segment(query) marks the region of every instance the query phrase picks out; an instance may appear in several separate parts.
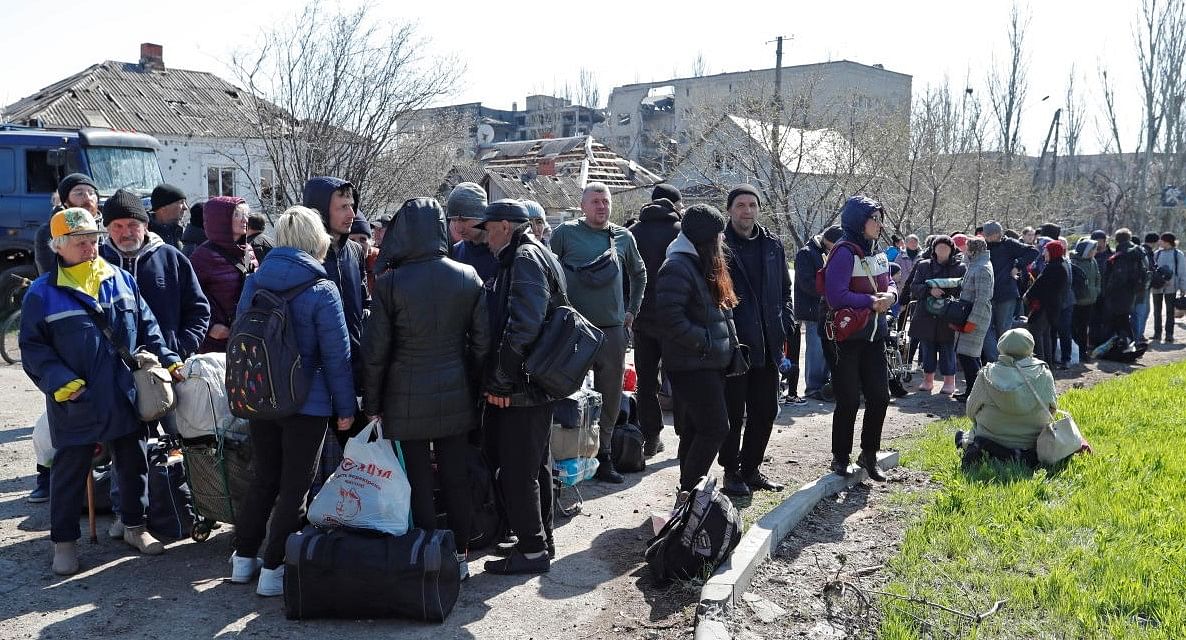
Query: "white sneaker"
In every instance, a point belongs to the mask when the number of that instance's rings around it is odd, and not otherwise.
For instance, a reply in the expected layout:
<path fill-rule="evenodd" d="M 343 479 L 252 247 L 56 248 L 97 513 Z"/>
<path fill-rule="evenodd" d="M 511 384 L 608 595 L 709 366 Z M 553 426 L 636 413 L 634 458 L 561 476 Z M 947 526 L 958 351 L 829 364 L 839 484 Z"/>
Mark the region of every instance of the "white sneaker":
<path fill-rule="evenodd" d="M 256 591 L 258 595 L 266 597 L 281 596 L 284 591 L 284 580 L 285 566 L 281 565 L 275 569 L 260 568 L 259 576 Z"/>
<path fill-rule="evenodd" d="M 109 528 L 107 533 L 110 539 L 117 540 L 123 540 L 125 528 L 119 516 L 116 516 Z"/>
<path fill-rule="evenodd" d="M 232 565 L 232 573 L 229 581 L 238 584 L 244 584 L 249 583 L 262 566 L 262 559 L 251 557 L 246 558 L 238 556 L 237 552 L 232 554 L 230 561 Z"/>
<path fill-rule="evenodd" d="M 457 553 L 459 554 L 455 554 L 459 564 L 460 581 L 465 582 L 470 576 L 468 567 L 467 554 Z"/>

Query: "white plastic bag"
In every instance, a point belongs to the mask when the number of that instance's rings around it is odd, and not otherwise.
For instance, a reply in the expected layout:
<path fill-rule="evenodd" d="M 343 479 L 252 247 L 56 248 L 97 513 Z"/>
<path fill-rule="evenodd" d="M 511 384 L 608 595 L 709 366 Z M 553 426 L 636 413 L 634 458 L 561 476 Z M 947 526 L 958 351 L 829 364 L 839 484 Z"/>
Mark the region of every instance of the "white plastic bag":
<path fill-rule="evenodd" d="M 308 512 L 309 523 L 330 526 L 347 526 L 398 535 L 406 533 L 410 526 L 410 486 L 403 468 L 395 452 L 391 441 L 383 438 L 379 421 L 374 419 L 357 435 L 347 441 L 342 462 L 314 498 Z"/>
<path fill-rule="evenodd" d="M 52 439 L 47 414 L 43 412 L 34 425 L 32 434 L 33 446 L 37 464 L 46 467 L 51 467 L 56 451 L 52 444 Z"/>
<path fill-rule="evenodd" d="M 215 435 L 217 431 L 230 423 L 232 419 L 225 384 L 225 353 L 206 353 L 192 356 L 186 360 L 182 368 L 184 380 L 174 385 L 177 402 L 175 413 L 178 432 L 184 438 L 190 439 Z"/>

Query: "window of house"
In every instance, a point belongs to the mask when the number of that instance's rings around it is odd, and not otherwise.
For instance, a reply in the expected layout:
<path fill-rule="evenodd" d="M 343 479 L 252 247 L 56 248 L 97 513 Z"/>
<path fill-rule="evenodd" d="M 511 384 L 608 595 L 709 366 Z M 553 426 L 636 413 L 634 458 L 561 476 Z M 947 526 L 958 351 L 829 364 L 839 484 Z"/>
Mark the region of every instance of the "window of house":
<path fill-rule="evenodd" d="M 234 185 L 235 167 L 207 167 L 207 173 L 208 197 L 227 196 L 234 196 L 235 184 Z"/>
<path fill-rule="evenodd" d="M 259 190 L 261 205 L 270 210 L 277 210 L 281 207 L 279 190 L 275 187 L 275 178 L 274 169 L 270 168 L 261 168 L 259 179 Z"/>

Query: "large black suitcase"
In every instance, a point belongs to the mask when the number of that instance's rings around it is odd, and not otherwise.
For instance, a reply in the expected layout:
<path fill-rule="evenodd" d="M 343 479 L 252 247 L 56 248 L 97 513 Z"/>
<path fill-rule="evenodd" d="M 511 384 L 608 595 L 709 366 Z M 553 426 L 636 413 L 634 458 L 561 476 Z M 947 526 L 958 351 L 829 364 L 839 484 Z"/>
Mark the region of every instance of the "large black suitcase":
<path fill-rule="evenodd" d="M 442 623 L 458 600 L 460 585 L 459 565 L 452 531 L 413 529 L 401 536 L 348 528 L 325 529 L 310 525 L 288 537 L 286 544 L 284 586 L 285 613 L 291 619 L 326 617 L 361 619 L 396 617 Z"/>

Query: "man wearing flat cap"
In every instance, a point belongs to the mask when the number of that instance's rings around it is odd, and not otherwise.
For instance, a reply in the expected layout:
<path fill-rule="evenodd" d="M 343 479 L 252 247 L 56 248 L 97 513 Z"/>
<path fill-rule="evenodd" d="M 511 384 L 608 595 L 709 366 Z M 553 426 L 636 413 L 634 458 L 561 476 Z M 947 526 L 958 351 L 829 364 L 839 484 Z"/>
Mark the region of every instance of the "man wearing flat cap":
<path fill-rule="evenodd" d="M 486 241 L 498 264 L 489 301 L 492 343 L 500 346 L 489 357 L 484 376 L 483 393 L 486 401 L 485 420 L 487 446 L 495 453 L 500 488 L 510 526 L 519 537 L 514 550 L 509 557 L 485 563 L 485 572 L 500 574 L 534 574 L 548 571 L 555 546 L 552 539 L 552 486 L 549 459 L 553 398 L 525 377 L 522 363 L 540 335 L 547 313 L 563 303 L 564 275 L 554 256 L 530 233 L 528 209 L 518 200 L 497 200 L 485 209 L 483 221 L 475 225 L 486 232 Z"/>

